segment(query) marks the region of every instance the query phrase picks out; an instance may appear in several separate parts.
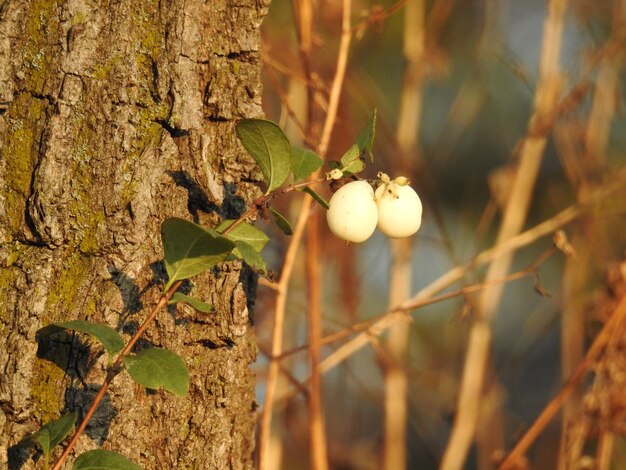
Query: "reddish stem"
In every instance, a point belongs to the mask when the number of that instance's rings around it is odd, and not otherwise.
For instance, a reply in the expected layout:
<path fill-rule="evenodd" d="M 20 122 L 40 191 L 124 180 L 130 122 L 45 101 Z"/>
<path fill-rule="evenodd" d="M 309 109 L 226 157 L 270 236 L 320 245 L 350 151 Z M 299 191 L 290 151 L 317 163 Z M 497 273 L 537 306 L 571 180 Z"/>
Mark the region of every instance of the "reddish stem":
<path fill-rule="evenodd" d="M 158 302 L 143 323 L 118 355 L 115 362 L 107 371 L 106 377 L 96 395 L 93 402 L 71 439 L 64 451 L 52 467 L 51 470 L 59 470 L 67 458 L 92 417 L 103 398 L 109 386 L 113 380 L 122 369 L 123 360 L 129 353 L 137 341 L 143 334 L 163 306 L 165 306 L 172 296 L 180 286 L 183 281 L 177 281 L 163 294 Z M 252 206 L 241 216 L 225 229 L 222 235 L 226 235 L 256 212 L 269 200 L 276 196 L 276 194 L 283 194 L 319 183 L 325 181 L 325 177 L 290 185 L 283 189 L 260 197 L 254 200 Z"/>
<path fill-rule="evenodd" d="M 159 301 L 155 306 L 146 319 L 118 355 L 113 365 L 108 369 L 107 374 L 92 404 L 71 439 L 64 451 L 50 470 L 59 470 L 71 452 L 81 434 L 83 433 L 88 423 L 99 405 L 112 381 L 122 369 L 122 364 L 123 360 L 128 354 L 137 341 L 143 334 L 162 307 L 166 305 L 169 300 L 180 286 L 183 281 L 177 281 L 170 287 L 166 293 L 162 295 Z"/>

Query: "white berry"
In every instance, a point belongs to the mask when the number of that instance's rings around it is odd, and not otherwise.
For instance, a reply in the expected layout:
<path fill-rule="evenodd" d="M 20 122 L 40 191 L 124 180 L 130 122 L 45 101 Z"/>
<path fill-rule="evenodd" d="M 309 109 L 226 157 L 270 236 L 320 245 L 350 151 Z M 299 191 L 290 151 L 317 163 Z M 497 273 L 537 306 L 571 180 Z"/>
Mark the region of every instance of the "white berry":
<path fill-rule="evenodd" d="M 408 185 L 397 184 L 392 182 L 380 184 L 375 193 L 375 197 L 378 210 L 378 229 L 384 234 L 391 238 L 402 238 L 410 236 L 417 232 L 421 224 L 422 212 L 422 205 L 420 199 L 415 191 Z"/>
<path fill-rule="evenodd" d="M 353 181 L 343 186 L 333 194 L 329 202 L 329 208 L 327 212 L 327 221 L 331 232 L 341 239 L 351 242 L 358 243 L 367 240 L 375 230 L 378 219 L 378 212 L 372 187 L 366 181 Z"/>

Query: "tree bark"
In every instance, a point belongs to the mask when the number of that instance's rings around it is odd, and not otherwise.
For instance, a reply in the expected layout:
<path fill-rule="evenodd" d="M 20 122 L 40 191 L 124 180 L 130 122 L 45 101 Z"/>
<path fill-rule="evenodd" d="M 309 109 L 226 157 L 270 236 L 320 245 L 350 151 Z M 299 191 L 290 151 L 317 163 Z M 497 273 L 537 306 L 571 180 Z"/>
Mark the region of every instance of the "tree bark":
<path fill-rule="evenodd" d="M 159 230 L 164 218 L 176 216 L 213 226 L 222 219 L 236 217 L 259 192 L 257 168 L 236 140 L 234 126 L 237 119 L 261 115 L 259 28 L 269 0 L 111 0 L 105 3 L 82 0 L 0 0 L 0 337 L 0 468 L 34 468 L 34 462 L 14 445 L 47 422 L 69 411 L 85 412 L 105 373 L 107 358 L 98 344 L 83 335 L 38 336 L 37 331 L 52 322 L 81 319 L 107 323 L 128 337 L 160 296 L 164 273 Z M 183 305 L 161 313 L 142 343 L 171 348 L 185 359 L 192 377 L 189 397 L 182 399 L 161 391 L 145 391 L 122 372 L 115 380 L 86 434 L 80 438 L 75 454 L 100 446 L 122 453 L 146 469 L 252 468 L 256 414 L 254 379 L 248 366 L 257 356 L 251 317 L 257 278 L 241 263 L 232 262 L 192 280 L 193 295 L 214 305 L 215 312 L 205 315 Z"/>

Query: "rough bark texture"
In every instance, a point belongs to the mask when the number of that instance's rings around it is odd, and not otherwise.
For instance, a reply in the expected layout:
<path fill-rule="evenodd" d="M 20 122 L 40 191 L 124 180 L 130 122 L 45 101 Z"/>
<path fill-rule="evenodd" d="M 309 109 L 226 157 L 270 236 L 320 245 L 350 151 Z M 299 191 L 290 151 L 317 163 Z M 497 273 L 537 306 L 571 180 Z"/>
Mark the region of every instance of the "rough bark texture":
<path fill-rule="evenodd" d="M 34 468 L 33 460 L 14 447 L 19 440 L 69 409 L 84 412 L 104 376 L 106 358 L 99 346 L 80 334 L 43 337 L 36 332 L 50 322 L 81 318 L 107 323 L 128 337 L 160 295 L 163 276 L 160 223 L 172 215 L 213 225 L 223 218 L 236 216 L 257 193 L 257 168 L 236 141 L 233 125 L 238 118 L 261 115 L 259 26 L 267 7 L 263 0 L 106 0 L 0 0 L 0 301 L 0 468 Z M 190 395 L 182 400 L 162 391 L 148 392 L 134 385 L 125 373 L 117 377 L 88 432 L 80 439 L 76 453 L 100 446 L 120 452 L 147 469 L 252 468 L 255 418 L 254 379 L 248 367 L 257 354 L 251 325 L 256 277 L 236 262 L 193 280 L 194 295 L 213 304 L 216 312 L 203 315 L 183 306 L 161 313 L 143 342 L 176 350 L 186 361 L 191 373 Z"/>

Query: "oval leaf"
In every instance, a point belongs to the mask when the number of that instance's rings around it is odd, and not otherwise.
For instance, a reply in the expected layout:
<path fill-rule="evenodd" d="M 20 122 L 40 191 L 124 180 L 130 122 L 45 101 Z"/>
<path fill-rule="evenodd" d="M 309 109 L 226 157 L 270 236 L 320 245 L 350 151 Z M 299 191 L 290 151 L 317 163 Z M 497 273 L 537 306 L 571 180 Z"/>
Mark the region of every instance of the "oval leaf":
<path fill-rule="evenodd" d="M 361 152 L 366 152 L 369 157 L 371 163 L 373 163 L 373 156 L 372 149 L 374 141 L 375 135 L 375 129 L 377 113 L 376 109 L 375 109 L 371 118 L 367 125 L 363 129 L 357 138 L 356 143 Z"/>
<path fill-rule="evenodd" d="M 141 467 L 120 454 L 112 451 L 101 449 L 91 450 L 78 456 L 74 462 L 72 468 L 74 470 L 141 470 Z"/>
<path fill-rule="evenodd" d="M 235 227 L 232 231 L 228 233 L 225 237 L 234 242 L 241 241 L 245 242 L 254 248 L 259 253 L 269 241 L 269 237 L 262 231 L 250 224 L 245 222 L 242 222 Z M 221 233 L 229 227 L 235 220 L 226 220 L 217 227 L 216 231 Z"/>
<path fill-rule="evenodd" d="M 373 162 L 372 148 L 375 136 L 376 110 L 375 110 L 370 120 L 360 133 L 356 140 L 355 144 L 352 145 L 341 158 L 341 168 L 344 173 L 357 173 L 363 170 L 365 166 L 364 162 L 360 158 L 365 151 L 369 157 L 371 162 Z"/>
<path fill-rule="evenodd" d="M 323 207 L 327 210 L 330 208 L 329 203 L 321 196 L 311 188 L 309 187 L 305 187 L 302 191 L 307 193 L 308 194 Z"/>
<path fill-rule="evenodd" d="M 107 325 L 81 320 L 73 320 L 71 321 L 54 323 L 47 327 L 41 329 L 39 333 L 46 334 L 50 334 L 59 331 L 59 329 L 64 329 L 76 331 L 87 334 L 97 339 L 103 346 L 109 355 L 113 355 L 121 351 L 124 346 L 124 340 L 117 331 Z"/>
<path fill-rule="evenodd" d="M 185 303 L 190 305 L 197 310 L 206 313 L 210 313 L 213 309 L 211 305 L 209 304 L 188 296 L 180 292 L 176 292 L 171 298 L 168 304 L 172 305 L 178 303 Z"/>
<path fill-rule="evenodd" d="M 77 419 L 77 413 L 73 412 L 61 417 L 44 425 L 41 429 L 20 441 L 19 445 L 25 447 L 38 446 L 47 458 L 51 449 L 61 442 L 71 431 Z"/>
<path fill-rule="evenodd" d="M 184 219 L 173 218 L 163 221 L 161 232 L 164 247 L 165 265 L 169 278 L 166 290 L 176 281 L 186 279 L 199 274 L 209 269 L 225 259 L 234 247 L 234 243 L 211 230 Z"/>
<path fill-rule="evenodd" d="M 189 387 L 189 372 L 183 360 L 175 353 L 169 350 L 161 348 L 149 348 L 135 355 L 125 357 L 124 362 L 132 378 L 138 383 L 148 388 L 155 389 L 162 388 L 178 396 L 182 397 L 187 394 Z"/>
<path fill-rule="evenodd" d="M 293 231 L 290 224 L 286 218 L 282 216 L 279 212 L 274 209 L 270 207 L 269 210 L 273 217 L 276 224 L 281 231 L 286 235 L 291 236 L 293 233 Z"/>
<path fill-rule="evenodd" d="M 63 441 L 73 428 L 77 418 L 77 412 L 71 412 L 54 421 L 46 424 L 42 429 L 42 430 L 46 429 L 49 435 L 49 445 L 51 449 Z"/>
<path fill-rule="evenodd" d="M 266 266 L 265 262 L 259 253 L 249 244 L 243 241 L 237 241 L 236 244 L 237 248 L 232 252 L 237 256 L 242 259 L 251 267 L 257 270 L 266 271 Z"/>
<path fill-rule="evenodd" d="M 356 158 L 346 163 L 342 162 L 344 165 L 341 169 L 345 175 L 355 174 L 359 173 L 365 169 L 365 165 L 364 160 L 360 157 L 360 153 L 357 148 L 353 153 L 353 155 L 356 155 Z M 351 147 L 356 149 L 356 146 Z"/>
<path fill-rule="evenodd" d="M 297 181 L 305 178 L 320 168 L 323 162 L 322 158 L 312 150 L 292 147 L 292 154 L 291 167 L 294 178 Z"/>
<path fill-rule="evenodd" d="M 274 123 L 269 121 L 257 119 L 246 119 L 239 122 L 236 127 L 236 133 L 243 146 L 258 164 L 268 187 L 266 194 L 281 186 L 289 176 L 291 165 L 291 147 L 285 133 Z"/>

